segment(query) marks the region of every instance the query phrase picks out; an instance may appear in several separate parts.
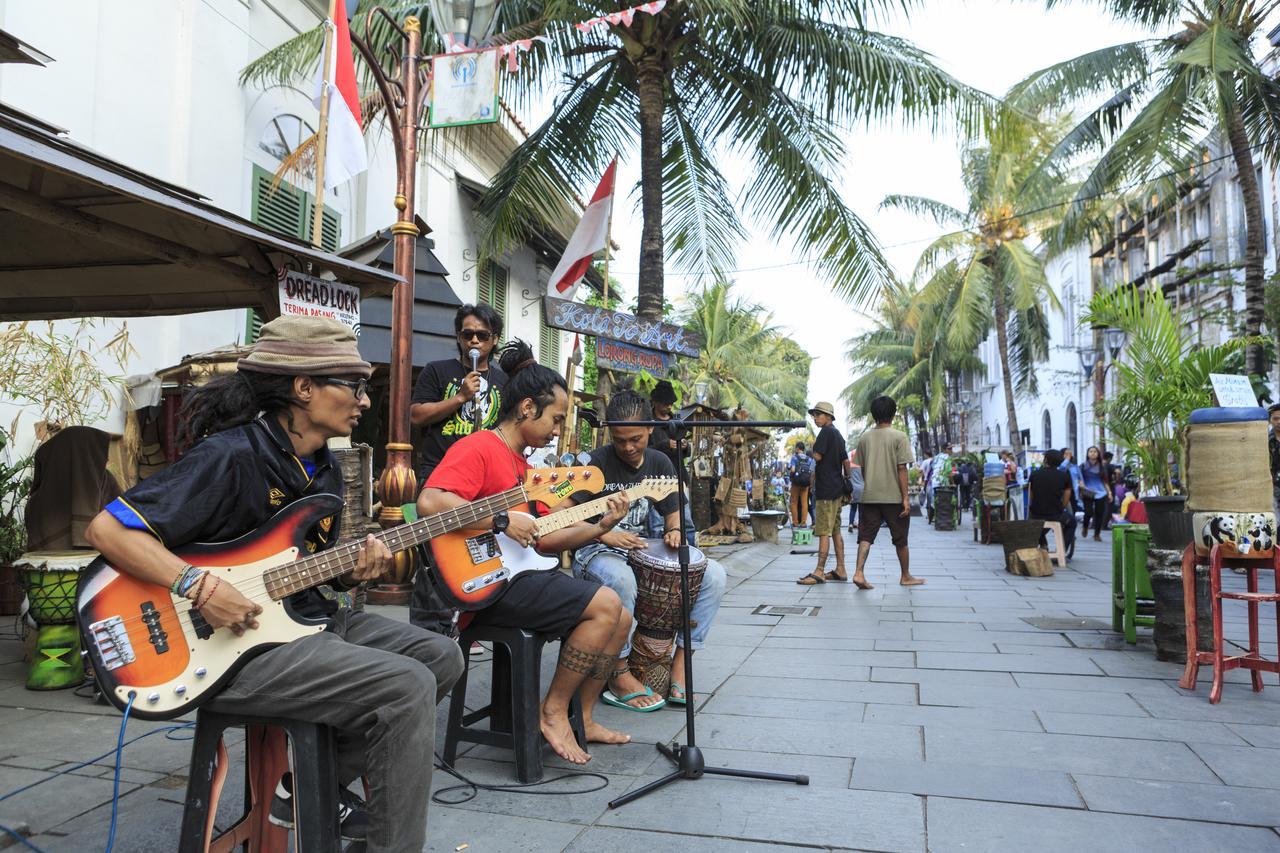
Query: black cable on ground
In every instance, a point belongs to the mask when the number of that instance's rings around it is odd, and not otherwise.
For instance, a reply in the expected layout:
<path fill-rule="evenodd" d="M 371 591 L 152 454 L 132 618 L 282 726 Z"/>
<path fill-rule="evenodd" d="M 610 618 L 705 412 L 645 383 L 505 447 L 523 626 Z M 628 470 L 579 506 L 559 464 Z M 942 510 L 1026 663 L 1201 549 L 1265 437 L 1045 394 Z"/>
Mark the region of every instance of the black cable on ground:
<path fill-rule="evenodd" d="M 472 780 L 450 765 L 437 753 L 436 758 L 436 768 L 460 780 L 463 784 L 442 788 L 431 795 L 431 801 L 441 805 L 458 805 L 475 799 L 482 790 L 507 792 L 523 794 L 553 796 L 591 793 L 609 787 L 609 778 L 603 774 L 590 771 L 567 771 L 557 776 L 530 783 L 500 784 L 486 784 Z M 570 778 L 593 778 L 599 780 L 599 784 L 591 787 L 573 790 L 531 790 Z M 442 796 L 455 791 L 465 792 L 459 799 L 444 799 Z"/>

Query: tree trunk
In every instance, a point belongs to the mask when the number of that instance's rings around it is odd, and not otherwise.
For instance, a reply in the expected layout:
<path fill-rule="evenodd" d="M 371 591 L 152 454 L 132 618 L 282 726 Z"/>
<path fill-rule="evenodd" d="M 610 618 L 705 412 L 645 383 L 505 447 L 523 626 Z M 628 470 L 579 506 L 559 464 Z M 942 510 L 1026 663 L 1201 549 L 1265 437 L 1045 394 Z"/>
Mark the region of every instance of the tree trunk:
<path fill-rule="evenodd" d="M 1264 219 L 1260 191 L 1247 133 L 1238 110 L 1234 108 L 1228 117 L 1227 132 L 1238 174 L 1244 206 L 1246 223 L 1245 268 L 1245 333 L 1250 336 L 1260 336 L 1264 315 L 1265 294 L 1264 287 Z M 1265 376 L 1266 368 L 1263 362 L 1263 348 L 1256 343 L 1246 348 L 1246 369 L 1248 373 Z"/>
<path fill-rule="evenodd" d="M 644 320 L 659 321 L 663 318 L 664 292 L 663 192 L 662 171 L 662 133 L 665 105 L 665 75 L 659 57 L 646 57 L 636 64 L 639 107 L 642 219 L 637 302 L 637 316 Z"/>
<path fill-rule="evenodd" d="M 1021 450 L 1021 436 L 1017 421 L 1012 379 L 1009 362 L 1007 326 L 1008 322 L 1008 307 L 1003 284 L 999 279 L 998 275 L 993 269 L 992 288 L 994 319 L 1003 385 L 1006 402 L 1009 442 L 1016 456 Z"/>

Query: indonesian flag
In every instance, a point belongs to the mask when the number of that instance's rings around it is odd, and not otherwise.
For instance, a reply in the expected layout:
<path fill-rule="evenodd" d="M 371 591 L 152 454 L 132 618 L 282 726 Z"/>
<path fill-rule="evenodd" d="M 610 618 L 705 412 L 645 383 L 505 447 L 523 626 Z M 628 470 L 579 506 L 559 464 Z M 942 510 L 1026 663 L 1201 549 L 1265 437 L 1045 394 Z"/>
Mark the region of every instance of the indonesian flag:
<path fill-rule="evenodd" d="M 570 239 L 567 248 L 548 282 L 548 295 L 572 301 L 578 285 L 587 272 L 595 254 L 606 248 L 614 187 L 616 164 L 616 156 L 604 174 Z"/>
<path fill-rule="evenodd" d="M 363 137 L 362 122 L 353 58 L 353 52 L 344 0 L 333 0 L 334 19 L 327 24 L 334 28 L 330 65 L 327 75 L 323 75 L 316 88 L 315 104 L 319 107 L 325 78 L 329 81 L 328 137 L 325 148 L 325 190 L 331 189 L 368 169 L 367 154 Z"/>

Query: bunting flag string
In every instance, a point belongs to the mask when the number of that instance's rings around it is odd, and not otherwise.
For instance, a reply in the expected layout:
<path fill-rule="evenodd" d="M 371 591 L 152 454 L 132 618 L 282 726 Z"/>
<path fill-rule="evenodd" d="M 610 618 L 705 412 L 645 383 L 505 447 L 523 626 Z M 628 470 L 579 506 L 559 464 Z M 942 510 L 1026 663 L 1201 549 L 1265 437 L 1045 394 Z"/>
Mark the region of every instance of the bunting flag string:
<path fill-rule="evenodd" d="M 602 26 L 630 26 L 638 13 L 657 15 L 665 8 L 668 0 L 654 0 L 623 10 L 574 24 L 573 27 L 580 32 L 588 32 Z M 501 58 L 505 58 L 508 72 L 513 74 L 519 71 L 519 54 L 530 50 L 534 42 L 550 40 L 545 36 L 537 36 L 494 46 Z"/>

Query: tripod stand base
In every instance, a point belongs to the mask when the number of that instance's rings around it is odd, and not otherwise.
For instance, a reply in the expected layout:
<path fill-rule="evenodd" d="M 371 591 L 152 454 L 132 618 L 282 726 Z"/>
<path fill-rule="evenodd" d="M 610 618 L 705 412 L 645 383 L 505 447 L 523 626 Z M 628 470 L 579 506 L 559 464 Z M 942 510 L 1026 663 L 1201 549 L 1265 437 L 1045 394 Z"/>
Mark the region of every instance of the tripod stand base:
<path fill-rule="evenodd" d="M 702 752 L 697 746 L 687 745 L 658 743 L 655 748 L 676 765 L 676 769 L 664 777 L 625 794 L 609 802 L 607 807 L 614 809 L 681 779 L 699 779 L 708 774 L 713 775 L 786 782 L 801 785 L 809 785 L 809 778 L 805 775 L 794 775 L 716 767 L 706 767 Z"/>

